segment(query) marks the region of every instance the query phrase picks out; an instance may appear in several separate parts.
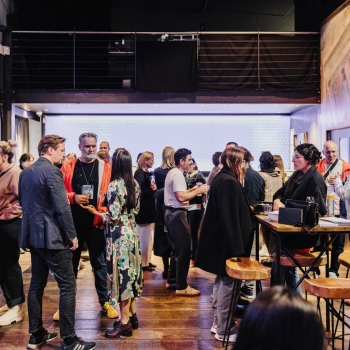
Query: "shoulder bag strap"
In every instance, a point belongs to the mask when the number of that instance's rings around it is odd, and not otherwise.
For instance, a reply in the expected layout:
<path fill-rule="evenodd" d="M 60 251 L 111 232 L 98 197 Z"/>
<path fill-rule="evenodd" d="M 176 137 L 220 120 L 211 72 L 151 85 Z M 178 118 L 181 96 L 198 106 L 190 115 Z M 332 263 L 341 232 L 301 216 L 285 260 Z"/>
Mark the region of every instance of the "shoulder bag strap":
<path fill-rule="evenodd" d="M 324 180 L 326 180 L 331 171 L 332 171 L 337 164 L 338 163 L 338 159 L 336 159 L 336 160 L 327 171 L 324 175 L 323 178 L 324 176 Z"/>

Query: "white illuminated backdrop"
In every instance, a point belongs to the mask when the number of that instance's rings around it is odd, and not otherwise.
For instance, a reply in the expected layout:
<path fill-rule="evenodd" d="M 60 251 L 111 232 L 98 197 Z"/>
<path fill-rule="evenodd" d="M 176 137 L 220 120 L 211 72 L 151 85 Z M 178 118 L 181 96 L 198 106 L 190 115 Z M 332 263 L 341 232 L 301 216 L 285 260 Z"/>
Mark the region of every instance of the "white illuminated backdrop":
<path fill-rule="evenodd" d="M 139 152 L 150 151 L 155 154 L 155 163 L 154 168 L 160 166 L 162 149 L 166 146 L 172 146 L 175 150 L 179 148 L 190 148 L 200 170 L 210 170 L 213 166 L 211 160 L 212 155 L 217 151 L 223 151 L 227 142 L 234 141 L 250 150 L 255 159 L 251 166 L 258 171 L 258 160 L 262 151 L 269 151 L 273 154 L 281 155 L 285 165 L 289 163 L 289 142 L 290 120 L 289 116 L 170 116 L 88 116 L 46 116 L 46 134 L 57 134 L 66 138 L 66 152 L 73 152 L 79 155 L 78 142 L 78 136 L 84 132 L 95 132 L 98 136 L 98 142 L 105 140 L 109 141 L 112 150 L 119 147 L 124 147 L 131 153 L 134 160 Z"/>

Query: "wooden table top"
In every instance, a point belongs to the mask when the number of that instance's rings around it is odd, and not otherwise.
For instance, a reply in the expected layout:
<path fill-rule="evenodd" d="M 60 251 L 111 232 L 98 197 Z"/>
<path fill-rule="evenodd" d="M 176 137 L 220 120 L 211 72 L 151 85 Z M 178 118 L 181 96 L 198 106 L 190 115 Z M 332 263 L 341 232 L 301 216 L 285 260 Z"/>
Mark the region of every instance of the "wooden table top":
<path fill-rule="evenodd" d="M 267 216 L 263 215 L 255 215 L 256 220 L 263 225 L 272 230 L 276 232 L 285 233 L 308 233 L 305 229 L 301 227 L 296 227 L 292 225 L 281 224 L 276 221 L 270 221 Z M 312 233 L 327 234 L 336 233 L 334 234 L 343 233 L 350 233 L 350 226 L 316 226 L 309 230 Z"/>

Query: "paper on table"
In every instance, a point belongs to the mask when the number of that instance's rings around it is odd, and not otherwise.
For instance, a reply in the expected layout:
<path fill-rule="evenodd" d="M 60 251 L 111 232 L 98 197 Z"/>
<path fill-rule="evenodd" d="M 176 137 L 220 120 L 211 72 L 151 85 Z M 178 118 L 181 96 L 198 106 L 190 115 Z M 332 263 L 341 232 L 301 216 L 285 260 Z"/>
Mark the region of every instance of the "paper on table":
<path fill-rule="evenodd" d="M 330 222 L 328 221 L 324 221 L 320 219 L 319 222 L 319 224 L 318 225 L 322 227 L 334 227 L 339 225 L 336 223 Z"/>
<path fill-rule="evenodd" d="M 334 223 L 336 223 L 338 225 L 350 225 L 350 220 L 345 219 L 341 218 L 333 217 L 321 217 L 323 218 L 319 220 L 328 221 Z"/>

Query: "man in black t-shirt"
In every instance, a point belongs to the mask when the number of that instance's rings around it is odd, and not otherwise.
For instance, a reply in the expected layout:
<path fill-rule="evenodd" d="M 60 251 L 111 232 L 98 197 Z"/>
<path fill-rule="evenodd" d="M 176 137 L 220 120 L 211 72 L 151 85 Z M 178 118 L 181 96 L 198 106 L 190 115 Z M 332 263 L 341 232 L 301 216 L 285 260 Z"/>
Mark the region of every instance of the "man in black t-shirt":
<path fill-rule="evenodd" d="M 90 133 L 84 133 L 79 136 L 79 148 L 82 154 L 78 159 L 74 159 L 64 164 L 61 169 L 63 174 L 65 187 L 71 207 L 74 224 L 76 230 L 79 243 L 79 247 L 73 253 L 73 263 L 74 273 L 77 278 L 78 268 L 83 244 L 86 242 L 88 248 L 91 264 L 95 278 L 95 286 L 102 309 L 106 313 L 109 318 L 118 318 L 118 313 L 109 302 L 107 290 L 106 249 L 106 244 L 103 227 L 103 223 L 101 218 L 93 215 L 80 206 L 89 204 L 94 205 L 97 210 L 101 210 L 110 180 L 111 172 L 111 167 L 109 163 L 96 158 L 96 153 L 97 135 Z"/>

